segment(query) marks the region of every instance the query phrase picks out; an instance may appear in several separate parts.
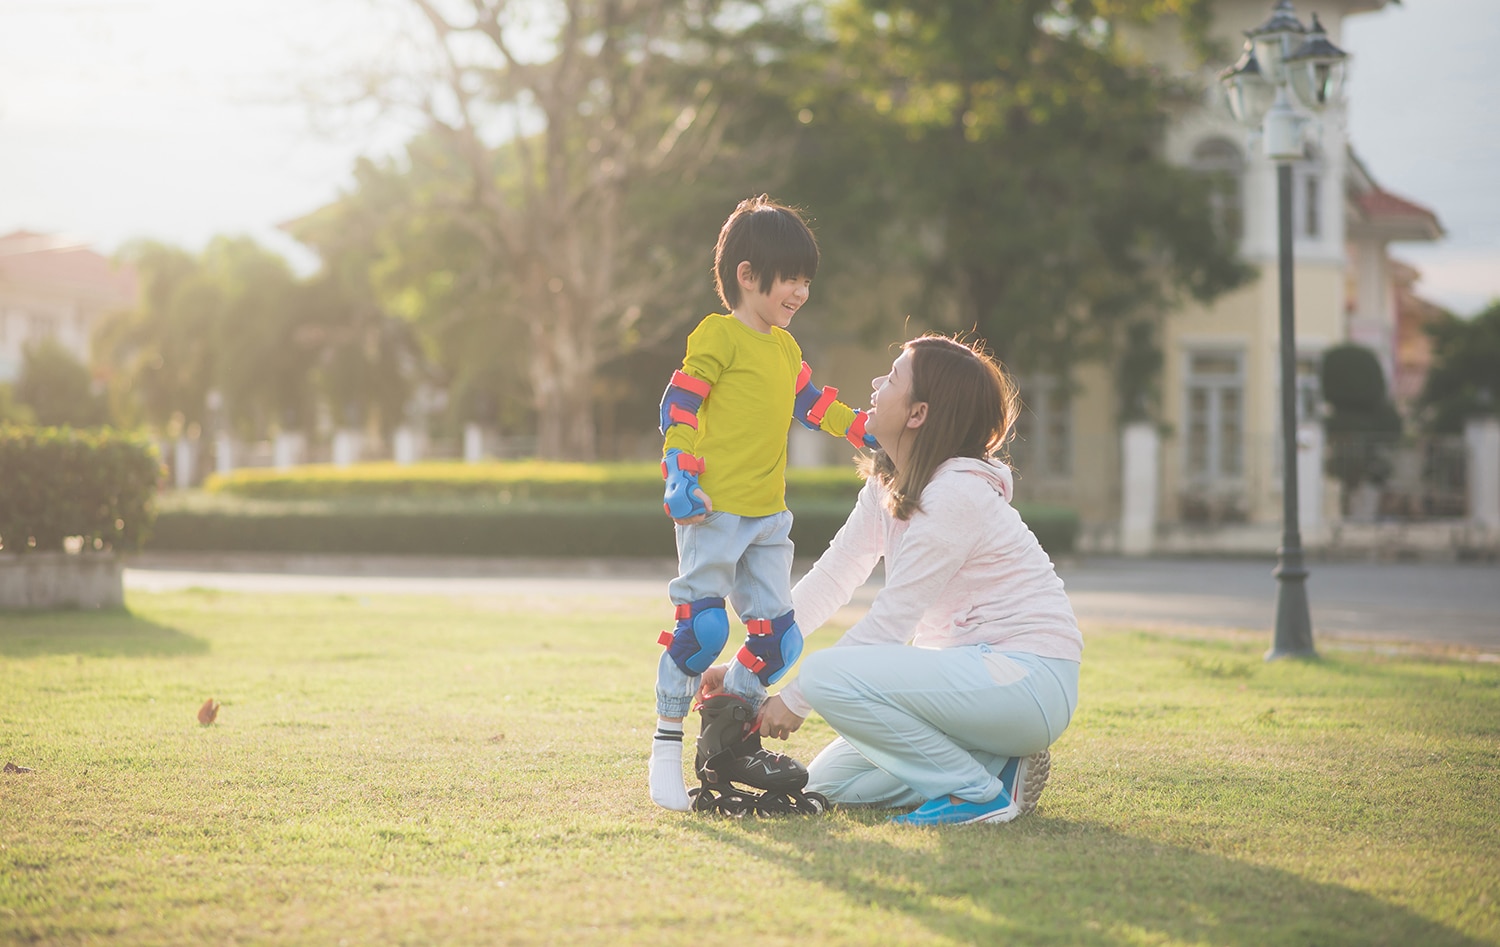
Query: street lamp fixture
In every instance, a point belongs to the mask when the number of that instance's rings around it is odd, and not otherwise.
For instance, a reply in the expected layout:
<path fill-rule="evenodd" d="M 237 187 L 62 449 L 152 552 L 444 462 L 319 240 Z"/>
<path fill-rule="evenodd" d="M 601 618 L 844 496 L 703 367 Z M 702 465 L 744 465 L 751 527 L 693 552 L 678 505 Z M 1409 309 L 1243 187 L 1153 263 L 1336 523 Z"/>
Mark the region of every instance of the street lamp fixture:
<path fill-rule="evenodd" d="M 1273 645 L 1266 659 L 1315 656 L 1306 584 L 1306 570 L 1298 519 L 1296 365 L 1292 216 L 1292 163 L 1303 158 L 1303 112 L 1319 113 L 1340 96 L 1347 55 L 1330 42 L 1316 14 L 1309 29 L 1296 17 L 1290 0 L 1278 0 L 1269 19 L 1246 33 L 1247 41 L 1239 62 L 1219 74 L 1231 111 L 1238 122 L 1258 132 L 1266 157 L 1277 163 L 1277 205 L 1280 311 L 1281 417 L 1283 484 L 1283 533 L 1275 575 L 1279 583 Z"/>

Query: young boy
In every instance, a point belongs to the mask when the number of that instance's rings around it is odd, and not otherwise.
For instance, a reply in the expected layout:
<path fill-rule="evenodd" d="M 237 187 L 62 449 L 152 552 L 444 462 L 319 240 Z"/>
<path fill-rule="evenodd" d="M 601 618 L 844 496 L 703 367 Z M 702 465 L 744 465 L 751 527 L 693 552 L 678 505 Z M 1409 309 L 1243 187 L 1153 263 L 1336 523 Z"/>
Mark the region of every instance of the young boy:
<path fill-rule="evenodd" d="M 865 414 L 835 400 L 837 389 L 814 386 L 798 345 L 785 328 L 808 298 L 820 255 L 813 234 L 798 213 L 763 196 L 742 201 L 723 225 L 715 249 L 715 285 L 729 315 L 711 314 L 690 334 L 681 371 L 675 372 L 661 402 L 666 511 L 675 521 L 680 575 L 668 586 L 677 621 L 675 630 L 660 636 L 667 649 L 660 659 L 657 680 L 658 726 L 649 768 L 651 798 L 664 808 L 686 812 L 691 806 L 682 776 L 683 720 L 692 705 L 702 673 L 716 661 L 731 635 L 725 597 L 748 628 L 745 642 L 725 675 L 724 689 L 757 709 L 767 696 L 766 686 L 777 682 L 799 658 L 803 640 L 792 615 L 790 586 L 793 546 L 789 538 L 792 517 L 784 502 L 789 420 L 845 438 L 859 448 L 877 446 L 864 434 Z M 778 766 L 780 755 L 756 750 L 770 768 Z"/>

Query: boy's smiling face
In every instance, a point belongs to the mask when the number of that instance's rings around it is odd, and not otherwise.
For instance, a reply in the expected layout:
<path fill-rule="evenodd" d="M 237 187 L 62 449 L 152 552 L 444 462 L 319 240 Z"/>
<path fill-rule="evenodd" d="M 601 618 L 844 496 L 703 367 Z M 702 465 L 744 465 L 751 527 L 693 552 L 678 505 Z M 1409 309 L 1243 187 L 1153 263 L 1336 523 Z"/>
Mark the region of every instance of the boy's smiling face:
<path fill-rule="evenodd" d="M 811 279 L 803 276 L 789 277 L 777 277 L 767 291 L 761 291 L 758 277 L 752 270 L 747 260 L 739 264 L 736 273 L 741 290 L 741 301 L 732 314 L 757 332 L 768 333 L 773 326 L 786 329 L 795 314 L 810 296 Z"/>

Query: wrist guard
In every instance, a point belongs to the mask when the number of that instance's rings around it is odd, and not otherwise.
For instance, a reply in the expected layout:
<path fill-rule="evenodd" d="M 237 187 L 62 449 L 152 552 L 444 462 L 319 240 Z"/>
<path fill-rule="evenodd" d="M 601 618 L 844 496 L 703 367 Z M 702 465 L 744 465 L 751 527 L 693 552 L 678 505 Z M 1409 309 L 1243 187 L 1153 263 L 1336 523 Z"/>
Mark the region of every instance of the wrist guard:
<path fill-rule="evenodd" d="M 707 513 L 707 508 L 697 494 L 699 487 L 698 477 L 704 471 L 704 463 L 700 458 L 675 448 L 667 450 L 662 463 L 662 471 L 665 482 L 664 507 L 667 514 L 674 519 L 684 519 Z"/>
<path fill-rule="evenodd" d="M 855 408 L 854 418 L 845 434 L 846 439 L 857 448 L 867 448 L 873 450 L 878 450 L 880 446 L 874 437 L 865 431 L 868 418 L 867 412 Z"/>

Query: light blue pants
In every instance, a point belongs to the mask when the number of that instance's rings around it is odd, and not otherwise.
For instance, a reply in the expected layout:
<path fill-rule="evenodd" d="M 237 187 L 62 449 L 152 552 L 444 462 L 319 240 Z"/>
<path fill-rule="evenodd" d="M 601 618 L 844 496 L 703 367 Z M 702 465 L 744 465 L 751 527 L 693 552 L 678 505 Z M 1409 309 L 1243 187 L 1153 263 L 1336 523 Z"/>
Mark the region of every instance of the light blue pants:
<path fill-rule="evenodd" d="M 945 649 L 892 645 L 830 648 L 804 657 L 798 677 L 804 697 L 840 736 L 811 762 L 808 789 L 818 791 L 836 803 L 893 807 L 910 806 L 951 794 L 974 803 L 994 799 L 1003 787 L 997 776 L 1009 758 L 1039 753 L 1056 740 L 1067 726 L 1077 705 L 1079 662 L 994 650 L 985 645 Z"/>
<path fill-rule="evenodd" d="M 774 619 L 791 610 L 791 573 L 794 549 L 790 537 L 792 514 L 788 510 L 764 517 L 746 517 L 714 510 L 702 524 L 675 527 L 680 573 L 669 585 L 669 594 L 674 606 L 710 597 L 726 598 L 742 622 L 757 619 Z M 688 714 L 699 686 L 700 676 L 686 673 L 663 651 L 657 673 L 657 713 L 664 718 L 682 718 Z M 730 660 L 724 686 L 726 691 L 746 699 L 757 711 L 768 693 L 757 677 L 737 661 Z M 733 626 L 726 646 L 736 654 L 744 637 L 736 635 Z"/>

